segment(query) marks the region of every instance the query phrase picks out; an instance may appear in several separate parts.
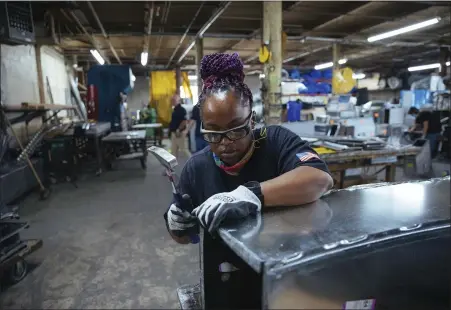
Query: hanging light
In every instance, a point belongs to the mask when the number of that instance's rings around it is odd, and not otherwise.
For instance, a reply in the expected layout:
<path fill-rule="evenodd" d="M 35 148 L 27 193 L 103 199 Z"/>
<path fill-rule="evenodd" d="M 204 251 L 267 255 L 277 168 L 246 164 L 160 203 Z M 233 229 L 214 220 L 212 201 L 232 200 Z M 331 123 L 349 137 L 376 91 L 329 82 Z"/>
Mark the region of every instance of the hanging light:
<path fill-rule="evenodd" d="M 319 64 L 314 66 L 315 71 L 316 70 L 320 70 L 328 68 L 333 67 L 333 62 L 326 62 L 328 63 Z M 341 64 L 345 64 L 347 61 L 347 59 L 343 58 L 338 61 L 338 64 L 343 65 Z"/>
<path fill-rule="evenodd" d="M 105 61 L 97 50 L 91 49 L 90 52 L 96 60 L 100 65 L 104 65 Z"/>
<path fill-rule="evenodd" d="M 367 41 L 369 42 L 373 42 L 391 37 L 416 30 L 433 25 L 439 22 L 440 18 L 437 17 L 432 19 L 428 20 L 408 26 L 394 30 L 380 34 L 374 36 L 368 37 Z"/>
<path fill-rule="evenodd" d="M 148 59 L 148 52 L 142 52 L 141 55 L 141 62 L 142 66 L 146 66 Z"/>

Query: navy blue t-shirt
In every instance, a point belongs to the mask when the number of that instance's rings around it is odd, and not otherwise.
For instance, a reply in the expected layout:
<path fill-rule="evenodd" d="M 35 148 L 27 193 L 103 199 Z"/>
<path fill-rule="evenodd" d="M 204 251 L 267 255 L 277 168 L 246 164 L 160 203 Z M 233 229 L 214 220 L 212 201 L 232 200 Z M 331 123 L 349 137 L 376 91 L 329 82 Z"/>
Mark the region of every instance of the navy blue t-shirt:
<path fill-rule="evenodd" d="M 193 203 L 191 207 L 195 208 L 211 196 L 221 192 L 228 192 L 249 181 L 263 182 L 279 176 L 300 166 L 310 166 L 329 173 L 327 166 L 317 155 L 307 142 L 286 128 L 279 126 L 270 126 L 265 128 L 254 130 L 254 137 L 258 141 L 254 153 L 249 161 L 243 168 L 238 176 L 229 175 L 215 165 L 210 147 L 206 148 L 192 156 L 185 165 L 180 176 L 179 188 L 183 194 L 189 194 Z M 204 279 L 210 283 L 215 283 L 224 289 L 217 293 L 213 287 L 205 288 L 210 295 L 214 295 L 219 305 L 233 308 L 233 299 L 238 303 L 244 301 L 246 306 L 250 308 L 255 306 L 254 301 L 248 299 L 249 288 L 259 287 L 252 283 L 253 276 L 245 266 L 243 261 L 236 256 L 220 239 L 205 233 L 203 241 L 203 269 L 211 272 L 204 272 Z M 233 272 L 228 282 L 223 282 L 219 267 L 223 262 L 227 262 L 239 269 Z M 237 286 L 244 296 L 235 296 L 231 299 L 227 296 L 226 290 L 237 292 Z"/>
<path fill-rule="evenodd" d="M 171 121 L 169 127 L 169 128 L 171 132 L 175 132 L 179 127 L 184 120 L 186 120 L 186 115 L 187 113 L 184 107 L 179 104 L 180 105 L 175 106 L 173 110 L 172 115 Z M 181 128 L 182 130 L 184 129 L 182 128 Z"/>
<path fill-rule="evenodd" d="M 195 136 L 197 137 L 201 136 L 200 130 L 201 126 L 200 109 L 198 104 L 194 106 L 192 112 L 191 119 L 196 121 Z"/>
<path fill-rule="evenodd" d="M 264 182 L 279 176 L 300 166 L 310 166 L 324 171 L 329 173 L 327 166 L 318 156 L 309 156 L 309 154 L 318 154 L 310 147 L 308 143 L 286 128 L 279 126 L 269 126 L 254 131 L 254 138 L 258 140 L 255 151 L 248 163 L 243 167 L 238 176 L 232 176 L 227 174 L 215 165 L 212 153 L 210 146 L 195 154 L 189 159 L 184 167 L 180 176 L 179 187 L 183 194 L 189 194 L 192 200 L 194 208 L 198 206 L 213 195 L 222 192 L 229 192 L 250 181 Z"/>

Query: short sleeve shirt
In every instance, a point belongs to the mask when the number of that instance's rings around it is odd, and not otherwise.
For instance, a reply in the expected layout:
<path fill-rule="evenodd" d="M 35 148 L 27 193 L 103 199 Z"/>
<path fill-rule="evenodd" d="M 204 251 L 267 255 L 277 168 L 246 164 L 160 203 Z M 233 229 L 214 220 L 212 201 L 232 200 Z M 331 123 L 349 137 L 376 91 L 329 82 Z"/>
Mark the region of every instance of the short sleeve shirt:
<path fill-rule="evenodd" d="M 310 146 L 309 143 L 303 140 L 298 136 L 286 128 L 279 126 L 270 126 L 265 128 L 254 130 L 254 138 L 258 140 L 256 149 L 250 160 L 243 168 L 238 176 L 232 176 L 227 174 L 215 165 L 212 152 L 209 147 L 194 155 L 188 160 L 181 173 L 179 186 L 183 194 L 189 194 L 192 200 L 194 208 L 198 206 L 211 196 L 218 193 L 232 191 L 241 185 L 251 181 L 263 182 L 275 178 L 300 166 L 309 166 L 330 173 L 326 164 Z"/>
<path fill-rule="evenodd" d="M 429 111 L 423 111 L 418 114 L 418 115 L 416 119 L 416 123 L 421 125 L 426 121 L 428 121 L 428 130 L 427 134 L 433 134 L 440 133 L 441 131 L 441 126 L 440 117 L 438 113 L 433 113 Z"/>
<path fill-rule="evenodd" d="M 193 209 L 198 206 L 211 196 L 218 193 L 231 191 L 243 184 L 250 181 L 264 182 L 279 176 L 300 166 L 309 166 L 329 173 L 327 165 L 309 145 L 298 136 L 286 128 L 278 126 L 270 126 L 266 128 L 255 130 L 254 135 L 258 145 L 249 161 L 243 168 L 238 176 L 230 176 L 215 165 L 212 153 L 209 147 L 194 155 L 187 161 L 180 176 L 179 188 L 183 194 L 190 194 Z M 218 271 L 208 275 L 209 279 L 218 283 L 222 283 L 219 267 L 223 262 L 228 262 L 239 269 L 239 273 L 233 276 L 241 281 L 248 281 L 252 276 L 246 273 L 242 260 L 238 259 L 219 238 L 213 238 L 208 234 L 204 234 L 203 245 L 204 264 L 208 264 Z"/>
<path fill-rule="evenodd" d="M 171 121 L 169 127 L 169 128 L 171 132 L 175 132 L 179 127 L 184 120 L 186 120 L 186 117 L 187 113 L 184 107 L 179 104 L 173 109 Z"/>
<path fill-rule="evenodd" d="M 200 110 L 199 105 L 195 105 L 193 108 L 191 118 L 192 120 L 196 121 L 196 125 L 195 132 L 196 137 L 201 136 L 200 130 L 201 126 Z"/>

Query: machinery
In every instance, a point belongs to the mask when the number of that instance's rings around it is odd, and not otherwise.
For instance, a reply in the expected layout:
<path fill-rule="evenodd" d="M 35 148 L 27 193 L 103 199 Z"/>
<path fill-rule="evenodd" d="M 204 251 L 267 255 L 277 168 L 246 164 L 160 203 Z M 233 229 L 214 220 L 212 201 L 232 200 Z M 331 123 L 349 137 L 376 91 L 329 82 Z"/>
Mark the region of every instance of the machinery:
<path fill-rule="evenodd" d="M 125 108 L 121 104 L 121 93 L 125 95 L 132 91 L 134 84 L 130 67 L 126 65 L 97 65 L 90 68 L 88 72 L 88 95 L 87 112 L 89 120 L 96 120 L 100 122 L 110 122 L 112 131 L 119 131 L 121 128 L 121 108 Z"/>

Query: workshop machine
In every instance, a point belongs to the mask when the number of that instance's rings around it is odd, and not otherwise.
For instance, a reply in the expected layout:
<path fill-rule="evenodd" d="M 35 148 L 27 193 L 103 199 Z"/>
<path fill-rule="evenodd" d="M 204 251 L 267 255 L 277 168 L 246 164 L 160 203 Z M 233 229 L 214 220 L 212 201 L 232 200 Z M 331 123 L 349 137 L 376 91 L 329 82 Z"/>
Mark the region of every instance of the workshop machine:
<path fill-rule="evenodd" d="M 97 65 L 90 68 L 87 75 L 88 77 L 88 93 L 87 112 L 89 120 L 95 120 L 101 122 L 110 122 L 112 131 L 119 131 L 121 128 L 121 100 L 120 93 L 127 94 L 131 92 L 134 86 L 133 75 L 129 65 Z"/>

